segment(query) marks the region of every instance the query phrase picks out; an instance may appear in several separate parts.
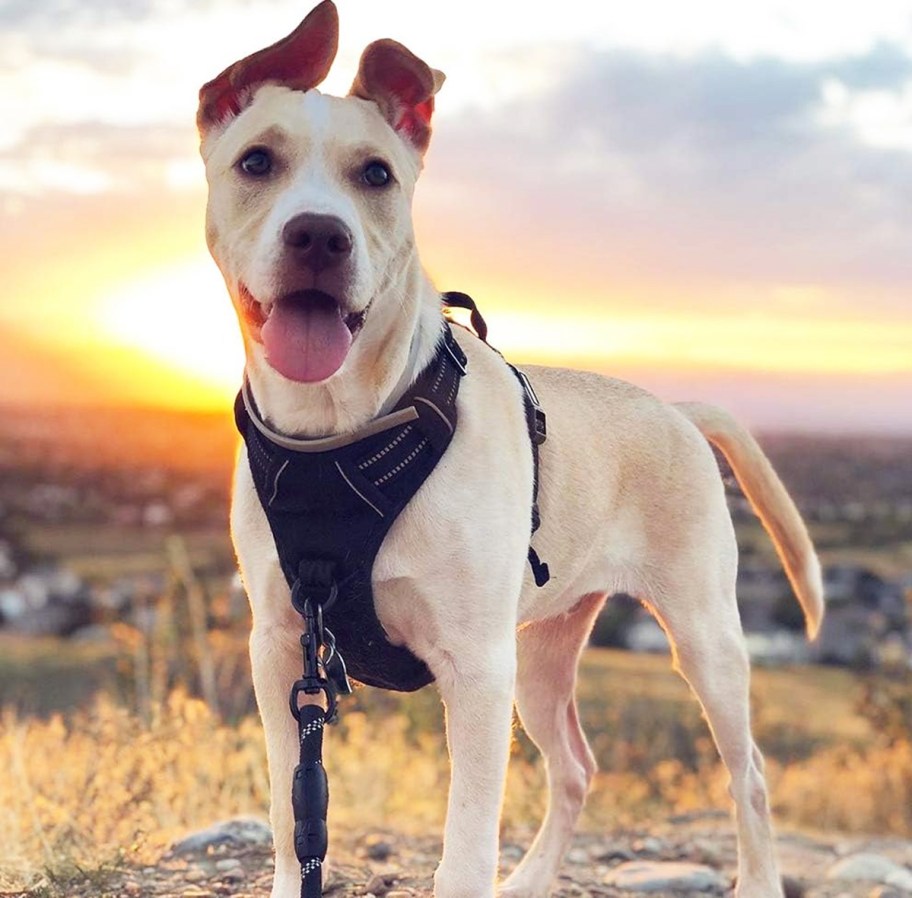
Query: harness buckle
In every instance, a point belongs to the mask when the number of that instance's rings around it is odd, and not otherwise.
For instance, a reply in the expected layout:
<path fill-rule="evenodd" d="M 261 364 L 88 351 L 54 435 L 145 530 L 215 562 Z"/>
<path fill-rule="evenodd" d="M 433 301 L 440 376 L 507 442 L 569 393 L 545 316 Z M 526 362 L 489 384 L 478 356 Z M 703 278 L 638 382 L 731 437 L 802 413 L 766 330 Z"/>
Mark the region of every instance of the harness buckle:
<path fill-rule="evenodd" d="M 527 409 L 530 438 L 533 444 L 537 446 L 545 442 L 547 437 L 546 415 L 530 380 L 526 374 L 514 366 L 510 366 L 518 378 L 528 401 Z"/>
<path fill-rule="evenodd" d="M 318 677 L 304 677 L 294 682 L 292 686 L 289 698 L 289 705 L 292 716 L 300 725 L 302 712 L 307 705 L 299 705 L 300 695 L 316 695 L 323 691 L 327 705 L 324 714 L 326 723 L 333 723 L 337 717 L 337 701 L 334 688 L 326 679 Z"/>
<path fill-rule="evenodd" d="M 536 445 L 540 445 L 546 441 L 547 435 L 546 414 L 538 405 L 533 406 L 532 422 L 532 427 L 530 431 L 532 442 Z"/>
<path fill-rule="evenodd" d="M 292 605 L 299 614 L 306 616 L 310 613 L 310 606 L 315 605 L 321 609 L 329 609 L 338 597 L 338 586 L 334 576 L 335 563 L 330 561 L 317 561 L 308 559 L 300 562 L 298 576 L 292 585 L 291 596 Z"/>
<path fill-rule="evenodd" d="M 460 376 L 466 376 L 467 370 L 464 357 L 460 357 L 462 353 L 457 353 L 457 349 L 453 346 L 453 338 L 449 333 L 444 336 L 444 348 L 447 353 L 459 371 Z"/>
<path fill-rule="evenodd" d="M 349 695 L 354 692 L 349 679 L 344 659 L 336 648 L 335 637 L 327 627 L 325 631 L 325 649 L 322 664 L 327 679 L 337 695 Z"/>

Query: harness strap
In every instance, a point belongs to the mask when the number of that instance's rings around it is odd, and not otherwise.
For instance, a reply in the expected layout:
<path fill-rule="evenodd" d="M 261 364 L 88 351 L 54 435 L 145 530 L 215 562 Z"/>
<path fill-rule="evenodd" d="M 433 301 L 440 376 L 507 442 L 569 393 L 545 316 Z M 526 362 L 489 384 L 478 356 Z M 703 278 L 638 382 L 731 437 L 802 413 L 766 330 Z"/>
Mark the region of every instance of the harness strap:
<path fill-rule="evenodd" d="M 545 442 L 547 435 L 546 416 L 528 376 L 512 364 L 504 361 L 519 381 L 523 391 L 525 411 L 533 458 L 533 489 L 531 513 L 531 535 L 540 528 L 541 518 L 538 502 L 540 462 L 539 454 L 539 446 Z M 489 346 L 487 342 L 487 326 L 472 297 L 462 292 L 453 291 L 442 294 L 442 300 L 445 306 L 462 308 L 470 311 L 470 322 L 478 337 Z M 528 559 L 536 586 L 541 588 L 551 579 L 548 565 L 542 562 L 534 548 L 529 544 Z M 496 352 L 503 357 L 499 351 L 491 347 Z"/>

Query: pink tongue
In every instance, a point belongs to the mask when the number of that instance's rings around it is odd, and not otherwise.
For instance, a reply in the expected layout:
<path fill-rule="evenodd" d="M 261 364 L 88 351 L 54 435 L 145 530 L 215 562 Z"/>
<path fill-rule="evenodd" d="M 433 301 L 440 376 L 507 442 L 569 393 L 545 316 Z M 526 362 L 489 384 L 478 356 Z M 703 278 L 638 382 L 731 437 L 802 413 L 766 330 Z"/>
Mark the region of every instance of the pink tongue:
<path fill-rule="evenodd" d="M 328 378 L 341 367 L 351 346 L 352 335 L 342 318 L 337 303 L 328 297 L 318 295 L 301 298 L 279 300 L 262 327 L 261 333 L 268 363 L 285 377 L 298 382 L 316 382 Z"/>

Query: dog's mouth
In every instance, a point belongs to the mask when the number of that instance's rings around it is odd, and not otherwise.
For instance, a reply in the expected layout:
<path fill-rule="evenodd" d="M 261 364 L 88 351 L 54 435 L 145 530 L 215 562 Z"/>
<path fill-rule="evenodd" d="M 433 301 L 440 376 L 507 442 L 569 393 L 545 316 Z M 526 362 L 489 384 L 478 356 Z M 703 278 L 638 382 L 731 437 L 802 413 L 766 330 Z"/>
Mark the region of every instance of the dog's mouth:
<path fill-rule="evenodd" d="M 318 382 L 327 379 L 342 367 L 355 337 L 363 326 L 367 310 L 346 313 L 336 298 L 319 290 L 307 289 L 286 294 L 269 303 L 260 303 L 242 284 L 240 291 L 241 309 L 251 337 L 264 346 L 267 363 L 279 373 L 290 380 L 306 383 Z"/>

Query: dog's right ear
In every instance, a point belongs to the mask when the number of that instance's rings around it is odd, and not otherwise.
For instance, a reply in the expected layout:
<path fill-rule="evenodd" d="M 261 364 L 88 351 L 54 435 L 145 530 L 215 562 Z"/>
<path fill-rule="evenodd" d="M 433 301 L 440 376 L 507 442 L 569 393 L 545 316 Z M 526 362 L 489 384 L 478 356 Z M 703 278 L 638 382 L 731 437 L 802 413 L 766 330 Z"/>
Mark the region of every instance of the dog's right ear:
<path fill-rule="evenodd" d="M 296 90 L 306 91 L 321 83 L 328 73 L 336 54 L 338 45 L 338 13 L 332 0 L 325 0 L 314 8 L 293 32 L 274 44 L 236 62 L 200 89 L 197 123 L 201 135 L 242 111 L 251 98 L 253 88 L 267 82 L 274 82 Z"/>

